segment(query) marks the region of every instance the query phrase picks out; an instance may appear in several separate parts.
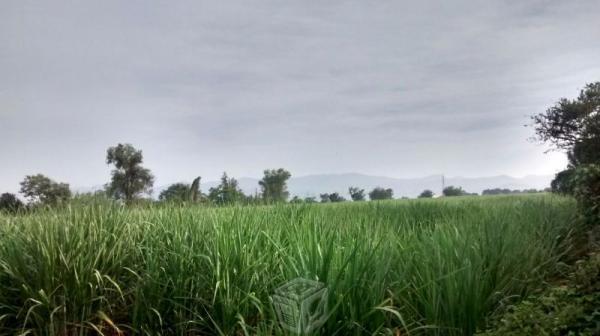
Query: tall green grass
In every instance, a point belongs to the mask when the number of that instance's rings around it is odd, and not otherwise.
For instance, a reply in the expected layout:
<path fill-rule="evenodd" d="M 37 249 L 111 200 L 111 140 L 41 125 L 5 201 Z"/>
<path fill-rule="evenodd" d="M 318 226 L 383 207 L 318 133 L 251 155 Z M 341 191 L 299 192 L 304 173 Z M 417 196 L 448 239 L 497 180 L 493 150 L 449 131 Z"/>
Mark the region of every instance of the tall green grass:
<path fill-rule="evenodd" d="M 28 215 L 0 217 L 0 334 L 60 335 L 119 334 L 174 335 L 275 335 L 286 334 L 278 325 L 270 300 L 275 288 L 298 276 L 322 281 L 329 287 L 331 315 L 318 333 L 324 335 L 470 335 L 483 323 L 486 316 L 503 302 L 527 292 L 555 269 L 557 261 L 570 250 L 575 207 L 570 199 L 547 196 L 510 196 L 449 199 L 331 204 L 212 208 L 168 206 L 145 209 L 132 209 L 103 205 L 76 206 L 61 210 L 47 210 Z"/>

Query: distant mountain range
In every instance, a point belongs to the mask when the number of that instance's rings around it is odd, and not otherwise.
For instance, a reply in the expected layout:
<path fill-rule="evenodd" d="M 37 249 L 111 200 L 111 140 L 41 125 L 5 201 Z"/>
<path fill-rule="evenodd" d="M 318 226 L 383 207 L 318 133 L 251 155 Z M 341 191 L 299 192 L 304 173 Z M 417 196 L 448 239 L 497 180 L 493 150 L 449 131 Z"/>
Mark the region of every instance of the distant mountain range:
<path fill-rule="evenodd" d="M 367 192 L 376 187 L 392 188 L 394 192 L 394 198 L 405 197 L 417 197 L 424 189 L 429 189 L 439 195 L 442 189 L 442 175 L 435 175 L 418 178 L 395 178 L 379 176 L 374 176 L 355 173 L 346 173 L 344 174 L 323 174 L 292 177 L 288 182 L 288 189 L 291 196 L 307 197 L 312 196 L 317 197 L 322 193 L 328 193 L 337 192 L 348 198 L 348 187 L 353 186 L 364 188 Z M 553 176 L 549 175 L 530 175 L 518 178 L 504 175 L 499 176 L 471 178 L 461 177 L 445 177 L 445 185 L 461 186 L 465 191 L 480 193 L 485 189 L 497 188 L 518 189 L 543 189 L 549 186 Z M 259 192 L 258 178 L 238 178 L 240 188 L 247 194 L 253 194 Z M 206 194 L 210 188 L 218 185 L 220 181 L 209 181 L 201 183 L 201 191 Z M 155 187 L 155 196 L 157 194 L 168 186 Z"/>

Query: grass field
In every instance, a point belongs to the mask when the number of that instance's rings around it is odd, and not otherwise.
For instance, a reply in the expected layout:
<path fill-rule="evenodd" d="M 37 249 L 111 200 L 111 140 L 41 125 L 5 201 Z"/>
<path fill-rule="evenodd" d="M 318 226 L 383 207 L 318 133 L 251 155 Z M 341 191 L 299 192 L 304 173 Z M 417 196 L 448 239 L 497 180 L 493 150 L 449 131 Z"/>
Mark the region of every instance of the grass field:
<path fill-rule="evenodd" d="M 27 215 L 0 218 L 0 334 L 63 335 L 82 335 L 95 334 L 201 335 L 286 334 L 278 325 L 270 297 L 276 288 L 293 278 L 302 277 L 321 281 L 328 286 L 330 315 L 318 334 L 325 335 L 421 335 L 471 335 L 499 305 L 527 292 L 555 270 L 557 261 L 570 250 L 575 205 L 571 199 L 547 195 L 475 197 L 423 200 L 217 208 L 158 206 L 154 208 L 130 209 L 107 205 L 75 206 L 66 209 L 42 211 Z"/>

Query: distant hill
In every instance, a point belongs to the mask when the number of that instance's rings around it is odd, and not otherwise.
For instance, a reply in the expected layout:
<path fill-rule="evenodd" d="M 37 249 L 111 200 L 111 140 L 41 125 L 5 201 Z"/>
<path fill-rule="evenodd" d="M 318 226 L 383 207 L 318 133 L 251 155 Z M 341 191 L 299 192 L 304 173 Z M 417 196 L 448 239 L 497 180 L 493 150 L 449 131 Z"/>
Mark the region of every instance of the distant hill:
<path fill-rule="evenodd" d="M 323 174 L 292 177 L 288 183 L 290 195 L 297 195 L 301 197 L 312 196 L 317 196 L 321 193 L 337 192 L 347 197 L 348 186 L 355 186 L 364 188 L 367 192 L 373 188 L 379 186 L 393 189 L 396 199 L 403 196 L 416 197 L 425 189 L 429 189 L 440 195 L 442 180 L 441 175 L 436 175 L 418 178 L 395 178 L 379 176 L 374 176 L 355 173 L 347 173 L 343 174 Z M 518 178 L 504 175 L 499 176 L 470 178 L 462 177 L 445 177 L 445 186 L 453 185 L 462 187 L 465 191 L 480 193 L 485 189 L 498 188 L 519 189 L 543 189 L 549 186 L 553 176 L 549 175 L 540 176 L 532 175 Z M 258 184 L 259 179 L 253 178 L 238 178 L 239 184 L 245 194 L 253 194 L 260 191 Z M 210 188 L 218 185 L 219 181 L 211 181 L 201 184 L 201 190 L 206 193 Z M 164 187 L 155 188 L 156 196 Z"/>

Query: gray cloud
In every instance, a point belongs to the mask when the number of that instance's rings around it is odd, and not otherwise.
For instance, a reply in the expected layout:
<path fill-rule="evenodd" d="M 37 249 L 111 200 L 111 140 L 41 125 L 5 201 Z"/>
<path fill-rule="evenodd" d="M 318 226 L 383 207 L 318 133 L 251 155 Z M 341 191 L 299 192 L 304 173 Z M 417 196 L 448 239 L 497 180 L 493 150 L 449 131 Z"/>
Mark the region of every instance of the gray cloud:
<path fill-rule="evenodd" d="M 159 184 L 188 179 L 200 174 L 211 180 L 225 170 L 236 176 L 259 176 L 263 168 L 285 166 L 296 175 L 321 172 L 358 172 L 399 177 L 418 176 L 442 172 L 451 175 L 482 176 L 502 173 L 516 175 L 553 173 L 565 163 L 561 154 L 542 154 L 546 148 L 527 142 L 532 130 L 523 128 L 530 114 L 541 112 L 561 96 L 573 96 L 585 83 L 600 79 L 600 12 L 595 1 L 467 1 L 406 3 L 395 1 L 244 1 L 226 2 L 192 1 L 71 1 L 3 1 L 0 14 L 0 155 L 5 163 L 0 178 L 0 189 L 16 190 L 18 181 L 27 173 L 43 172 L 76 185 L 94 185 L 106 182 L 109 170 L 102 160 L 107 147 L 118 142 L 131 142 L 145 151 L 147 164 L 155 173 Z"/>

